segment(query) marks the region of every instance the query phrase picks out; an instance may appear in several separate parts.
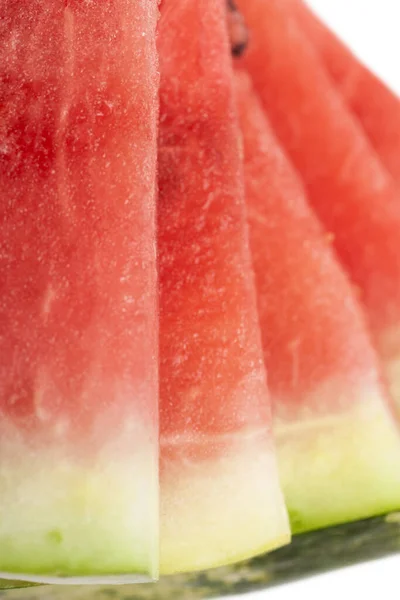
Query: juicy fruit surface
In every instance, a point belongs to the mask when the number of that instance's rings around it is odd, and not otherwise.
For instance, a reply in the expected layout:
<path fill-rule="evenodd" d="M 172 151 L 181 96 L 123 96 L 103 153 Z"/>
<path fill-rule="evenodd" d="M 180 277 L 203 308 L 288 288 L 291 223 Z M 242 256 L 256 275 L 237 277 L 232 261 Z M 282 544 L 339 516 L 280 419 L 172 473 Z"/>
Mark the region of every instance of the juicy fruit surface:
<path fill-rule="evenodd" d="M 156 3 L 117 0 L 107 3 L 16 1 L 0 0 L 0 52 L 0 186 L 3 194 L 0 215 L 0 468 L 0 572 L 45 578 L 89 576 L 154 575 L 157 570 L 158 486 L 157 393 L 157 345 L 154 198 L 156 153 L 157 62 L 155 45 Z"/>
<path fill-rule="evenodd" d="M 290 0 L 244 1 L 239 3 L 252 30 L 253 43 L 244 61 L 253 78 L 265 109 L 280 140 L 302 177 L 312 206 L 328 232 L 333 235 L 333 245 L 354 283 L 360 298 L 366 307 L 377 345 L 387 366 L 400 355 L 400 337 L 389 349 L 386 343 L 388 335 L 397 329 L 400 318 L 400 263 L 399 259 L 400 197 L 396 186 L 371 146 L 360 125 L 347 108 L 342 98 L 327 75 L 313 47 L 298 25 L 290 10 Z"/>
<path fill-rule="evenodd" d="M 378 153 L 385 166 L 397 182 L 400 183 L 400 98 L 390 89 L 373 73 L 359 61 L 335 34 L 331 31 L 310 11 L 302 0 L 294 0 L 293 8 L 296 18 L 317 49 L 325 65 L 347 103 L 360 121 L 364 130 Z"/>
<path fill-rule="evenodd" d="M 256 278 L 258 306 L 269 385 L 272 401 L 280 475 L 294 532 L 316 528 L 377 514 L 400 506 L 400 439 L 379 378 L 378 363 L 366 330 L 361 310 L 354 297 L 350 284 L 336 261 L 329 240 L 308 205 L 304 191 L 296 173 L 278 144 L 246 72 L 236 72 L 236 89 L 244 146 L 244 166 L 251 249 Z"/>
<path fill-rule="evenodd" d="M 170 572 L 204 568 L 234 561 L 266 550 L 288 541 L 289 533 L 286 513 L 278 481 L 272 441 L 270 408 L 266 385 L 247 236 L 239 144 L 239 131 L 233 104 L 233 82 L 226 27 L 226 8 L 223 0 L 184 2 L 163 1 L 158 43 L 161 59 L 161 104 L 159 154 L 159 269 L 161 292 L 160 302 L 161 502 L 161 572 Z"/>

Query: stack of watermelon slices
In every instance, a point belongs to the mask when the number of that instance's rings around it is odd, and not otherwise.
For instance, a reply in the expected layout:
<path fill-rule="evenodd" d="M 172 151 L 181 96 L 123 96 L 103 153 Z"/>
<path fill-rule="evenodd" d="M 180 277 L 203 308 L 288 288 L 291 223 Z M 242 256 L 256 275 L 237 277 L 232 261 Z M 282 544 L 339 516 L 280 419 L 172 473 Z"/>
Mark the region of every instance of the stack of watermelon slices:
<path fill-rule="evenodd" d="M 94 4 L 80 0 L 0 0 L 0 487 L 0 578 L 47 583 L 135 582 L 163 574 L 209 568 L 254 556 L 290 542 L 290 534 L 400 510 L 400 237 L 400 181 L 395 173 L 400 128 L 390 137 L 378 125 L 379 103 L 400 115 L 400 101 L 351 56 L 299 0 L 239 0 L 239 9 L 228 0 L 162 0 L 158 19 L 158 0 L 116 0 Z M 364 85 L 371 92 L 364 102 Z"/>

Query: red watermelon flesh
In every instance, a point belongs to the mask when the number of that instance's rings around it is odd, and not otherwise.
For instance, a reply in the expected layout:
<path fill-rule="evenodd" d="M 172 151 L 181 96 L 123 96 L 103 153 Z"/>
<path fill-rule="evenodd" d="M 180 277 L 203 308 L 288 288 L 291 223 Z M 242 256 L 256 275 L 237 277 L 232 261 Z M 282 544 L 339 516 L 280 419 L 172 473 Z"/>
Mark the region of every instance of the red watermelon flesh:
<path fill-rule="evenodd" d="M 244 144 L 244 166 L 251 249 L 256 279 L 258 305 L 269 386 L 273 404 L 274 430 L 279 461 L 279 471 L 294 532 L 302 531 L 367 517 L 400 507 L 400 439 L 380 378 L 376 355 L 367 333 L 362 313 L 347 278 L 335 258 L 329 240 L 308 205 L 304 190 L 297 174 L 283 152 L 269 124 L 247 74 L 239 71 L 236 77 L 237 98 Z"/>
<path fill-rule="evenodd" d="M 154 206 L 158 77 L 155 38 L 157 1 L 118 0 L 94 3 L 80 1 L 0 0 L 0 187 L 2 191 L 0 227 L 0 572 L 47 582 L 57 577 L 134 580 L 139 576 L 156 576 L 158 564 L 158 487 L 157 326 Z"/>
<path fill-rule="evenodd" d="M 239 560 L 273 548 L 289 540 L 287 516 L 278 480 L 271 430 L 270 400 L 267 391 L 246 223 L 238 124 L 234 108 L 233 75 L 228 43 L 225 0 L 163 0 L 158 42 L 161 62 L 161 105 L 159 151 L 159 190 L 158 223 L 160 298 L 161 554 L 161 573 L 206 568 Z"/>
<path fill-rule="evenodd" d="M 252 33 L 252 42 L 244 60 L 277 135 L 302 177 L 312 206 L 333 239 L 334 248 L 348 271 L 367 310 L 378 348 L 384 359 L 393 393 L 400 404 L 400 197 L 396 186 L 367 139 L 359 123 L 351 114 L 326 72 L 315 50 L 298 25 L 291 10 L 291 0 L 240 0 L 239 4 L 246 18 Z"/>
<path fill-rule="evenodd" d="M 302 0 L 294 0 L 293 5 L 294 15 L 305 32 L 317 49 L 330 75 L 334 80 L 346 102 L 360 121 L 366 133 L 379 155 L 385 166 L 398 183 L 400 183 L 400 98 L 359 60 L 334 33 L 315 16 Z"/>

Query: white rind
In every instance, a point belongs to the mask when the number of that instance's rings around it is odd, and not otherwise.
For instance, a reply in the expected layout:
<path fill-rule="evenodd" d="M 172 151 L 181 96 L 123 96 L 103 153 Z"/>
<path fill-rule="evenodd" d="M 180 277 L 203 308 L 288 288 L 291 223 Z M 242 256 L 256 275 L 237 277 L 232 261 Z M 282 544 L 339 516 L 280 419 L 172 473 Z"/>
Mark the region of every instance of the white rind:
<path fill-rule="evenodd" d="M 190 450 L 186 454 L 184 445 L 175 452 L 175 444 L 169 447 L 173 457 L 163 462 L 161 473 L 162 494 L 161 499 L 161 548 L 160 573 L 165 574 L 179 571 L 200 570 L 234 562 L 271 550 L 290 541 L 290 532 L 287 514 L 278 478 L 275 456 L 269 439 L 270 433 L 265 429 L 261 431 L 209 438 L 207 451 L 207 439 L 203 437 L 203 459 L 190 460 Z M 213 443 L 218 445 L 218 440 L 222 443 L 220 454 L 216 458 Z M 168 445 L 163 443 L 161 455 Z"/>
<path fill-rule="evenodd" d="M 325 416 L 312 414 L 299 421 L 291 422 L 287 420 L 277 421 L 274 428 L 281 479 L 292 523 L 293 532 L 300 532 L 354 520 L 366 518 L 394 510 L 400 509 L 400 434 L 393 416 L 378 386 L 375 390 L 359 389 L 356 397 L 350 398 L 348 409 L 341 407 L 339 412 Z"/>
<path fill-rule="evenodd" d="M 112 428 L 113 440 L 105 441 L 99 450 L 86 450 L 80 455 L 74 444 L 50 442 L 45 446 L 28 446 L 10 424 L 1 428 L 3 435 L 0 439 L 0 577 L 47 583 L 130 583 L 157 578 L 159 547 L 158 434 L 136 420 L 134 428 L 124 424 L 118 429 Z"/>

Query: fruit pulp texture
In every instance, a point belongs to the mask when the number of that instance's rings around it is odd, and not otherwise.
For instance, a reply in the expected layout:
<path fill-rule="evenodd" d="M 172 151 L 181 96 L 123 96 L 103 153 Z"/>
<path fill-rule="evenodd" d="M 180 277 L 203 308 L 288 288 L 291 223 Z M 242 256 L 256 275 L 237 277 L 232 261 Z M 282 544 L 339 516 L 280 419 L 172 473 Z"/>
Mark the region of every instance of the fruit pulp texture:
<path fill-rule="evenodd" d="M 155 44 L 157 1 L 116 0 L 106 3 L 0 0 L 0 187 L 2 191 L 0 229 L 0 573 L 50 582 L 58 576 L 76 581 L 109 579 L 128 581 L 158 574 L 158 498 L 157 313 L 155 247 L 155 188 L 158 70 Z"/>
<path fill-rule="evenodd" d="M 315 16 L 302 0 L 293 0 L 293 8 L 295 16 L 304 31 L 316 48 L 327 69 L 348 105 L 360 121 L 363 128 L 386 168 L 399 185 L 400 183 L 400 98 L 378 77 L 365 66 L 327 26 Z"/>
<path fill-rule="evenodd" d="M 243 139 L 246 194 L 252 255 L 257 287 L 257 295 L 265 359 L 272 402 L 280 473 L 293 530 L 297 532 L 368 517 L 400 507 L 400 438 L 380 380 L 377 359 L 366 330 L 361 309 L 355 298 L 350 284 L 335 257 L 329 240 L 307 203 L 304 190 L 297 174 L 282 150 L 270 126 L 247 73 L 239 70 L 236 75 L 236 88 Z"/>
<path fill-rule="evenodd" d="M 233 75 L 227 32 L 225 0 L 195 0 L 191 2 L 163 0 L 158 41 L 161 66 L 161 103 L 159 153 L 159 203 L 158 207 L 160 304 L 161 550 L 161 573 L 207 568 L 235 561 L 270 549 L 289 541 L 287 514 L 278 480 L 271 430 L 270 403 L 266 384 L 246 223 L 238 124 L 233 101 Z"/>
<path fill-rule="evenodd" d="M 251 75 L 264 107 L 281 143 L 303 179 L 310 203 L 332 238 L 335 250 L 350 275 L 356 290 L 367 311 L 368 319 L 390 380 L 391 390 L 400 407 L 400 262 L 398 258 L 400 250 L 400 195 L 397 187 L 367 139 L 359 123 L 351 113 L 330 79 L 314 48 L 300 28 L 292 13 L 290 0 L 238 0 L 252 33 L 252 41 L 243 62 Z"/>

